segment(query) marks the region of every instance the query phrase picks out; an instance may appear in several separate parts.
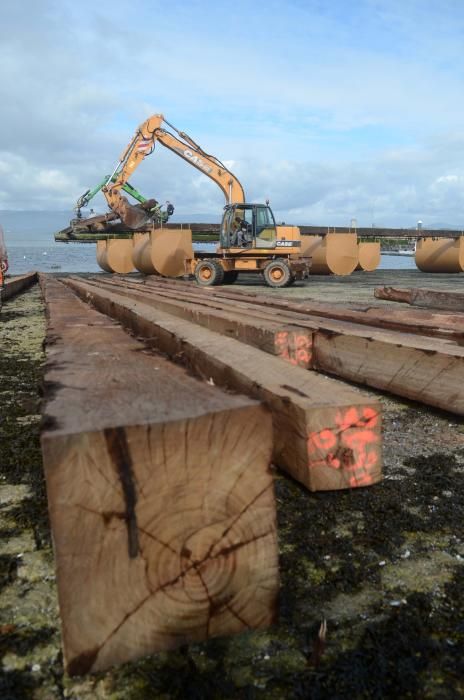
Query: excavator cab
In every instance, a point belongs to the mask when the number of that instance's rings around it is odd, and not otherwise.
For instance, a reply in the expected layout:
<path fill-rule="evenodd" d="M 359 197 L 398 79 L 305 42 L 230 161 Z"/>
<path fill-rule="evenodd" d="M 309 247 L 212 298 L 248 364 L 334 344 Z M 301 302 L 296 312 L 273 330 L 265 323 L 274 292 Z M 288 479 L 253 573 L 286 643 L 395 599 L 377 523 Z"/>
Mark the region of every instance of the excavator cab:
<path fill-rule="evenodd" d="M 220 234 L 220 248 L 225 249 L 238 249 L 242 250 L 257 249 L 272 249 L 276 247 L 277 234 L 275 221 L 272 211 L 269 206 L 261 204 L 240 204 L 225 205 Z"/>

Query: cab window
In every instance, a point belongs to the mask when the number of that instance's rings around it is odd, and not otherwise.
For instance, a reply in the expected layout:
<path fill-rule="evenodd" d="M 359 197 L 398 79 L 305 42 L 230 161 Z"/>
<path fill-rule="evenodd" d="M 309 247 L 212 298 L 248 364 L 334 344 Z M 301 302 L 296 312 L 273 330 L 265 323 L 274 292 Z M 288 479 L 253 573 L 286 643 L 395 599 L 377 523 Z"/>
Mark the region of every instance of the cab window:
<path fill-rule="evenodd" d="M 257 247 L 267 247 L 271 248 L 275 247 L 276 241 L 276 236 L 275 221 L 268 207 L 259 207 L 256 211 L 256 243 Z"/>

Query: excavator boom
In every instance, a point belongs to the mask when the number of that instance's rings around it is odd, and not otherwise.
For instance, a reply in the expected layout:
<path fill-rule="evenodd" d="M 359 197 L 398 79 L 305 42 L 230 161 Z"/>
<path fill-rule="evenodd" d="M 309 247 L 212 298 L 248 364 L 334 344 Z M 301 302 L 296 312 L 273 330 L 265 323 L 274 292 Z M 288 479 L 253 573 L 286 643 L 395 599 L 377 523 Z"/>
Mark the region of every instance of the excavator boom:
<path fill-rule="evenodd" d="M 150 117 L 139 126 L 133 138 L 121 155 L 118 163 L 102 189 L 111 209 L 119 215 L 122 221 L 129 223 L 131 212 L 126 198 L 121 195 L 130 176 L 146 156 L 152 153 L 157 142 L 175 153 L 216 182 L 224 194 L 227 204 L 245 202 L 245 197 L 243 187 L 235 175 L 220 161 L 216 157 L 206 153 L 199 145 L 184 132 L 178 130 L 166 120 L 163 115 L 158 114 Z M 163 128 L 163 124 L 171 128 L 174 133 Z"/>

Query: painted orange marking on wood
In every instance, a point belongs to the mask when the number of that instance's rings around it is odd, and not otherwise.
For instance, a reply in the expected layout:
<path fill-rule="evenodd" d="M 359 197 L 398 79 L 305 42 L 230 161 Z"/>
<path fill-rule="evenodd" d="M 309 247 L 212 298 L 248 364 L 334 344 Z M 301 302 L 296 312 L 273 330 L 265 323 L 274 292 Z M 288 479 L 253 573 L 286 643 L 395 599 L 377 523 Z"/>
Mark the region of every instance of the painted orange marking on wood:
<path fill-rule="evenodd" d="M 305 368 L 309 368 L 311 364 L 312 354 L 312 344 L 311 340 L 307 335 L 296 332 L 282 331 L 276 334 L 275 343 L 276 354 L 290 362 L 291 364 L 301 366 Z"/>
<path fill-rule="evenodd" d="M 310 433 L 308 440 L 308 464 L 309 468 L 324 466 L 334 469 L 340 469 L 349 474 L 348 483 L 353 487 L 369 485 L 373 480 L 372 472 L 376 469 L 379 457 L 378 450 L 380 443 L 380 434 L 373 429 L 379 424 L 379 417 L 376 411 L 370 407 L 366 407 L 361 410 L 351 406 L 346 410 L 338 412 L 335 421 L 337 427 L 335 430 L 326 428 L 320 431 Z"/>

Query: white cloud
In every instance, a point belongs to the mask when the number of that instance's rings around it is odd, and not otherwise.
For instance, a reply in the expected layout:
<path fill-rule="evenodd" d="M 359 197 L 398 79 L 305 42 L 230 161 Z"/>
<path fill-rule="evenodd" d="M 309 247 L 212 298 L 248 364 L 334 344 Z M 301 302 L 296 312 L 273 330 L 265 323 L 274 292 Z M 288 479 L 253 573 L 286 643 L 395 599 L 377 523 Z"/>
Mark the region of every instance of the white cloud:
<path fill-rule="evenodd" d="M 445 0 L 435 7 L 416 0 L 364 0 L 350 5 L 337 0 L 318 11 L 317 4 L 294 0 L 285 4 L 270 0 L 264 14 L 245 0 L 238 0 L 233 11 L 221 1 L 198 0 L 188 3 L 134 0 L 130 9 L 103 0 L 99 3 L 45 0 L 4 6 L 0 28 L 0 96 L 3 114 L 0 135 L 0 208 L 71 208 L 79 195 L 109 172 L 138 124 L 151 113 L 164 111 L 167 117 L 230 167 L 240 178 L 250 200 L 270 199 L 280 217 L 298 222 L 340 224 L 355 216 L 360 224 L 373 222 L 406 225 L 418 216 L 462 222 L 464 135 L 461 119 L 463 105 L 461 35 L 464 28 L 464 9 L 456 0 Z M 148 196 L 172 200 L 181 214 L 220 214 L 224 199 L 217 185 L 161 147 L 138 170 L 131 182 Z M 103 210 L 106 205 L 101 195 L 94 202 Z"/>

